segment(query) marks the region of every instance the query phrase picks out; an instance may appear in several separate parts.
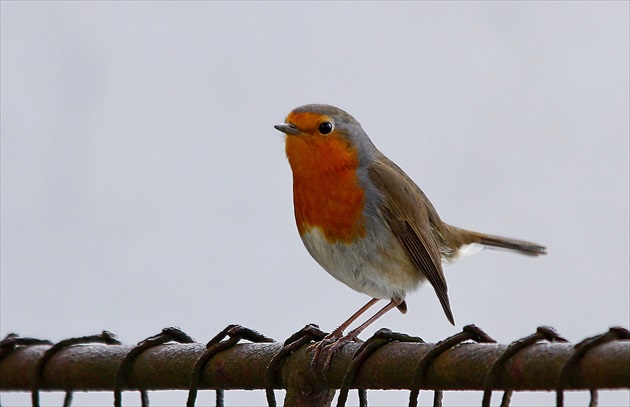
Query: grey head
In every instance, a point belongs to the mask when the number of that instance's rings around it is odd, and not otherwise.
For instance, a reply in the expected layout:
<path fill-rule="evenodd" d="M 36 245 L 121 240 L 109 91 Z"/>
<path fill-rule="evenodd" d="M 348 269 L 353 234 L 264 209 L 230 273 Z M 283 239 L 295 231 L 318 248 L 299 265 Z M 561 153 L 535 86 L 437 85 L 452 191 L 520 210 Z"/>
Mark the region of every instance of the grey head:
<path fill-rule="evenodd" d="M 332 130 L 347 139 L 351 145 L 356 146 L 358 150 L 359 162 L 360 166 L 366 166 L 380 153 L 370 139 L 357 120 L 347 112 L 334 106 L 325 104 L 308 104 L 293 109 L 287 116 L 285 124 L 273 126 L 278 130 L 288 134 L 299 134 L 303 114 L 307 113 L 322 116 L 322 122 L 330 122 L 332 126 Z"/>

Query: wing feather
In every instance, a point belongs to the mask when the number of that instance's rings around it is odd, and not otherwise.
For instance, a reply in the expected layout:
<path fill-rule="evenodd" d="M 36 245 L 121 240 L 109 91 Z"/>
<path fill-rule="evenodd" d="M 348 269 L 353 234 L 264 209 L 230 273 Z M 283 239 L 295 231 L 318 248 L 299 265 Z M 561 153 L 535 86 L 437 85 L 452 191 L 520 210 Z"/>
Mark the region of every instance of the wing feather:
<path fill-rule="evenodd" d="M 441 259 L 438 245 L 432 233 L 431 218 L 438 219 L 437 214 L 431 217 L 433 208 L 417 185 L 395 164 L 382 155 L 369 168 L 369 178 L 375 186 L 385 197 L 380 209 L 389 227 L 405 249 L 419 272 L 425 276 L 433 287 L 449 321 L 454 325 L 454 320 L 447 293 L 447 284 L 442 270 Z"/>

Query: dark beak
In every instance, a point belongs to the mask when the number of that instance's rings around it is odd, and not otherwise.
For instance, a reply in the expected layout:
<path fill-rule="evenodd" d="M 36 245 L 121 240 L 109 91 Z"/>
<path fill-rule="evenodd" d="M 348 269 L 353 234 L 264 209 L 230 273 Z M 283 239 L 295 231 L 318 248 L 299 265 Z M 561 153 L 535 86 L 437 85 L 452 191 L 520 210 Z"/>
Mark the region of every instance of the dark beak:
<path fill-rule="evenodd" d="M 291 124 L 283 123 L 284 124 L 279 124 L 274 126 L 274 128 L 286 134 L 291 135 L 297 135 L 301 133 L 297 128 L 295 125 Z"/>

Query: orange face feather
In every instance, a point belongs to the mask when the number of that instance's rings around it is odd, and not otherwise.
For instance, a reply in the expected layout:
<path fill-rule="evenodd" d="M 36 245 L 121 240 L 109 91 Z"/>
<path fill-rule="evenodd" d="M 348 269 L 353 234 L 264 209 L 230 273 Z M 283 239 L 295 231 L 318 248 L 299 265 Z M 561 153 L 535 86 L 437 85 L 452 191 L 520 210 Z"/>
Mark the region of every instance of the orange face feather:
<path fill-rule="evenodd" d="M 286 152 L 293 173 L 294 210 L 298 229 L 301 235 L 313 228 L 320 228 L 328 242 L 351 242 L 354 238 L 365 236 L 363 213 L 364 201 L 364 190 L 360 188 L 356 172 L 359 163 L 356 147 L 351 146 L 347 140 L 333 130 L 330 134 L 323 135 L 318 131 L 319 124 L 331 120 L 325 116 L 311 113 L 291 113 L 285 122 L 295 125 L 302 133 L 298 135 L 286 135 Z"/>

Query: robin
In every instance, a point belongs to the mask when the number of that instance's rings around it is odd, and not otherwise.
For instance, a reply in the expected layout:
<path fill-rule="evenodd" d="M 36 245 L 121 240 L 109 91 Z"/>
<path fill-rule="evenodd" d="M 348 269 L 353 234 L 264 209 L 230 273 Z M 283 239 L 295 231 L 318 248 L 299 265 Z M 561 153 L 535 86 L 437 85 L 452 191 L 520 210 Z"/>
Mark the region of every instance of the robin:
<path fill-rule="evenodd" d="M 311 104 L 296 108 L 288 114 L 284 124 L 275 125 L 276 129 L 286 134 L 286 152 L 293 174 L 294 213 L 299 233 L 308 252 L 333 277 L 355 290 L 373 298 L 328 336 L 327 340 L 338 340 L 352 323 L 381 299 L 389 300 L 388 304 L 366 321 L 343 338 L 354 341 L 364 329 L 390 310 L 397 308 L 404 314 L 407 310 L 405 299 L 408 292 L 416 291 L 426 279 L 432 285 L 449 322 L 454 325 L 442 264 L 454 261 L 472 245 L 508 250 L 531 256 L 546 254 L 546 248 L 535 243 L 474 232 L 451 226 L 443 222 L 427 197 L 406 173 L 377 149 L 359 123 L 350 115 L 337 107 L 321 104 Z"/>

